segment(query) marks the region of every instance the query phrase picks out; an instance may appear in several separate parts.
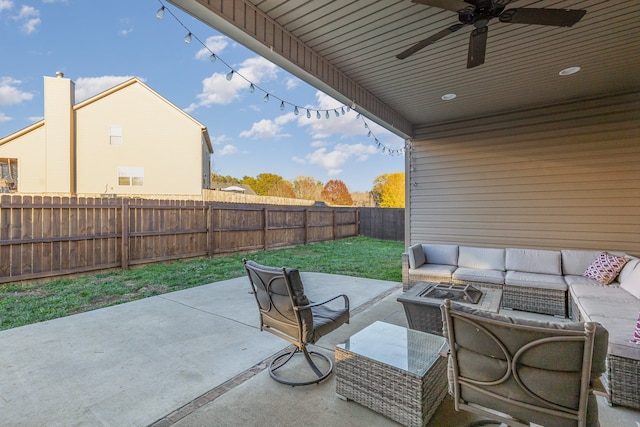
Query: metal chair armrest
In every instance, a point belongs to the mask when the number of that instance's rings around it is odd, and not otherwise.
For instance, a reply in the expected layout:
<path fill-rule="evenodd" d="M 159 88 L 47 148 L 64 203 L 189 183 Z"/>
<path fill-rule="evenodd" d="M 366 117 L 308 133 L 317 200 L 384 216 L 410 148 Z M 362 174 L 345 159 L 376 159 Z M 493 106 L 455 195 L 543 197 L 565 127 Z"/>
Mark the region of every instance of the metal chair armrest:
<path fill-rule="evenodd" d="M 298 311 L 301 310 L 323 305 L 335 300 L 339 298 L 343 298 L 344 299 L 345 309 L 349 309 L 349 300 L 347 295 L 343 294 L 338 294 L 340 295 L 337 295 L 320 302 L 311 303 L 306 305 L 298 306 L 294 306 L 294 310 Z"/>

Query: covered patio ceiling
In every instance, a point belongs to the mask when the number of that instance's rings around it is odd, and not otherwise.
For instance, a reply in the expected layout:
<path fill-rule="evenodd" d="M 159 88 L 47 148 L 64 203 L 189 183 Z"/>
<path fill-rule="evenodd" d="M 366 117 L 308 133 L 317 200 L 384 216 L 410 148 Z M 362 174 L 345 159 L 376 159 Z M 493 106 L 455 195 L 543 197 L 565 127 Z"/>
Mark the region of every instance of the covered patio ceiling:
<path fill-rule="evenodd" d="M 496 19 L 490 20 L 485 64 L 467 69 L 467 52 L 472 26 L 466 26 L 401 61 L 395 56 L 413 45 L 459 22 L 456 12 L 403 0 L 362 1 L 358 0 L 169 0 L 188 13 L 347 105 L 354 103 L 359 112 L 403 137 L 412 137 L 416 126 L 424 127 L 450 122 L 458 122 L 464 127 L 465 120 L 611 94 L 640 91 L 640 2 L 625 0 L 546 1 L 518 0 L 507 1 L 506 9 L 524 7 L 586 10 L 586 15 L 572 27 L 563 27 L 504 23 Z M 558 74 L 567 67 L 581 67 L 578 73 L 566 76 Z M 446 102 L 441 96 L 452 93 L 458 96 Z"/>

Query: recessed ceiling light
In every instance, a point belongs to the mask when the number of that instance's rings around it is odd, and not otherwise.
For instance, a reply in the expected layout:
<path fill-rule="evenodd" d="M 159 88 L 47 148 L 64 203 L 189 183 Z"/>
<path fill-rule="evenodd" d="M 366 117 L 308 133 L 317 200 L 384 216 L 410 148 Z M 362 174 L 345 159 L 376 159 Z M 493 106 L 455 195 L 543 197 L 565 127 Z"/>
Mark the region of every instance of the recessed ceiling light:
<path fill-rule="evenodd" d="M 581 70 L 581 68 L 576 66 L 575 67 L 571 67 L 561 70 L 559 73 L 560 76 L 565 76 L 574 74 Z"/>
<path fill-rule="evenodd" d="M 442 96 L 441 99 L 446 101 L 451 100 L 453 100 L 458 95 L 451 93 L 450 93 Z"/>

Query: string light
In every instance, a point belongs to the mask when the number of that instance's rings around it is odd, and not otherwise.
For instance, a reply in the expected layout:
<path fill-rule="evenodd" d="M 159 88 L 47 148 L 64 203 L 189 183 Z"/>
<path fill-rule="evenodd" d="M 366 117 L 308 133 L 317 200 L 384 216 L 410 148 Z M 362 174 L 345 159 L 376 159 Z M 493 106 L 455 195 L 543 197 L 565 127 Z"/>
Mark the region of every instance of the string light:
<path fill-rule="evenodd" d="M 162 0 L 158 0 L 161 6 L 156 13 L 157 19 L 162 19 L 167 11 L 187 32 L 183 42 L 190 44 L 193 39 L 197 40 L 210 54 L 209 58 L 210 62 L 214 63 L 218 61 L 222 63 L 230 70 L 226 75 L 226 80 L 230 81 L 237 75 L 249 84 L 249 92 L 253 93 L 258 89 L 265 93 L 263 100 L 266 104 L 272 97 L 280 102 L 280 111 L 286 110 L 286 103 L 294 107 L 293 111 L 296 116 L 300 114 L 300 106 L 287 102 L 255 84 L 237 71 L 215 53 L 186 27 L 178 17 L 168 8 L 164 4 Z M 330 119 L 330 111 L 333 110 L 336 118 L 339 118 L 340 114 L 344 115 L 352 110 L 356 111 L 357 105 L 353 99 L 349 105 L 344 105 L 339 108 L 331 109 L 313 109 L 305 107 L 306 111 L 306 117 L 310 119 L 312 110 L 316 112 L 316 118 L 321 120 L 321 113 L 324 113 L 326 119 Z M 401 149 L 391 149 L 383 145 L 373 134 L 361 113 L 357 112 L 356 119 L 362 120 L 366 129 L 368 130 L 367 137 L 373 137 L 377 148 L 381 150 L 384 154 L 399 155 L 404 153 L 408 146 L 407 143 Z"/>

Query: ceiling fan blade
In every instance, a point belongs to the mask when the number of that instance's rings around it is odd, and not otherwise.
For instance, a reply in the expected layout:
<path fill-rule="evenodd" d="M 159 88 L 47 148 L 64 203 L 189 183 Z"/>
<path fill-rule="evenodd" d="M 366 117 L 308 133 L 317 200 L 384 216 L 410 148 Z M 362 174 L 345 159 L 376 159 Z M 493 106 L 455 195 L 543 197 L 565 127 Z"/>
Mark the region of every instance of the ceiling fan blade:
<path fill-rule="evenodd" d="M 513 8 L 505 11 L 498 17 L 500 21 L 506 23 L 526 24 L 547 25 L 565 27 L 570 27 L 579 21 L 586 14 L 585 10 L 552 9 L 536 8 Z"/>
<path fill-rule="evenodd" d="M 418 51 L 435 42 L 458 30 L 464 26 L 463 24 L 455 24 L 435 34 L 430 37 L 415 44 L 411 47 L 402 52 L 395 57 L 399 59 L 404 59 L 412 55 Z"/>
<path fill-rule="evenodd" d="M 455 12 L 458 12 L 462 10 L 467 10 L 471 13 L 476 8 L 471 4 L 461 0 L 411 0 L 415 3 L 438 8 Z"/>
<path fill-rule="evenodd" d="M 471 34 L 469 44 L 467 68 L 472 68 L 480 65 L 484 63 L 486 50 L 488 31 L 488 27 L 484 26 L 473 30 Z"/>

